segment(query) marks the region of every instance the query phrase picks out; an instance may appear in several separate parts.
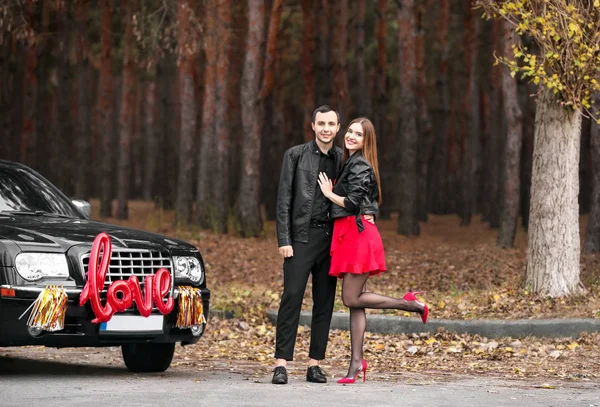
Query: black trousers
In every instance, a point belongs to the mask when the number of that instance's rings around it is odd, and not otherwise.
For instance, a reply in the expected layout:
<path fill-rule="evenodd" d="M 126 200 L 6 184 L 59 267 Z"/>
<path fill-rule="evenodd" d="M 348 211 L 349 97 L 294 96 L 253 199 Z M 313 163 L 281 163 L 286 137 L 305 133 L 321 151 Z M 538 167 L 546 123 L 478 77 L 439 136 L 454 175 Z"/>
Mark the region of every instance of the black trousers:
<path fill-rule="evenodd" d="M 309 357 L 318 360 L 324 359 L 326 350 L 333 309 L 337 281 L 335 277 L 329 276 L 332 227 L 325 228 L 311 227 L 309 231 L 308 243 L 300 243 L 296 242 L 292 243 L 294 254 L 291 258 L 285 258 L 283 267 L 284 287 L 277 319 L 276 342 L 275 358 L 291 361 L 293 357 L 302 303 L 308 280 L 309 274 L 312 274 L 312 287 L 313 303 Z"/>

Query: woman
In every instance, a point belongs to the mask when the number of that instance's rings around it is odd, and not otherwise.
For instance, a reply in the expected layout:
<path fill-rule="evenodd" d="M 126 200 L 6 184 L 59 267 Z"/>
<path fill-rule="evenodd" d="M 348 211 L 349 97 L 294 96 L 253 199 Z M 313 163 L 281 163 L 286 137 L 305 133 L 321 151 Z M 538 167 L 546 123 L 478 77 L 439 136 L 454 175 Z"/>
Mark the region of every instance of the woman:
<path fill-rule="evenodd" d="M 339 379 L 337 383 L 354 383 L 358 375 L 363 371 L 363 381 L 366 381 L 367 364 L 363 357 L 363 344 L 366 325 L 366 308 L 381 309 L 396 309 L 419 313 L 424 324 L 428 317 L 428 306 L 419 302 L 415 296 L 418 292 L 409 292 L 402 299 L 398 299 L 363 291 L 368 278 L 386 271 L 383 244 L 376 225 L 363 221 L 359 212 L 377 214 L 381 199 L 375 130 L 370 120 L 361 117 L 351 122 L 344 137 L 344 164 L 334 186 L 324 173 L 319 174 L 319 184 L 324 196 L 333 201 L 331 215 L 334 220 L 333 240 L 331 247 L 331 264 L 329 274 L 343 279 L 342 288 L 342 297 L 344 305 L 350 309 L 351 359 L 347 375 L 343 378 Z"/>

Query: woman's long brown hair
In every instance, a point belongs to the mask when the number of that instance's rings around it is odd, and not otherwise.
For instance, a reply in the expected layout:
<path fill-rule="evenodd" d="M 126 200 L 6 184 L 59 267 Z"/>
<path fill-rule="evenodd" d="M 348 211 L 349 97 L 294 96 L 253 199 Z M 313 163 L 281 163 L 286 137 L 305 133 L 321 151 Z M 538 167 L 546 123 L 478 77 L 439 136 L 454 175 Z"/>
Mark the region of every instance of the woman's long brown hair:
<path fill-rule="evenodd" d="M 376 135 L 374 127 L 372 123 L 369 119 L 362 117 L 352 120 L 346 129 L 349 129 L 352 124 L 357 123 L 361 124 L 363 131 L 364 142 L 362 150 L 362 154 L 372 167 L 373 168 L 378 188 L 378 202 L 380 206 L 382 202 L 382 193 L 378 166 L 377 149 Z M 345 146 L 345 142 L 344 140 L 343 157 L 344 162 L 350 157 L 349 151 Z"/>

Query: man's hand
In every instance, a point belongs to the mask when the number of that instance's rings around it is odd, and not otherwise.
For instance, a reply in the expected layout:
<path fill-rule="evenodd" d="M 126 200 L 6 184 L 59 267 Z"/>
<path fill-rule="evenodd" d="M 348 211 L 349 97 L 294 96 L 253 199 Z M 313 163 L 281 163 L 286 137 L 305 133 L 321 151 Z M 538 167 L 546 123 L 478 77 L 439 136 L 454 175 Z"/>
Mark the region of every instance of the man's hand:
<path fill-rule="evenodd" d="M 286 246 L 283 246 L 279 247 L 279 252 L 281 256 L 285 258 L 292 257 L 293 255 L 293 247 L 290 245 Z"/>
<path fill-rule="evenodd" d="M 374 224 L 375 224 L 374 216 L 369 214 L 365 215 L 363 215 L 364 219 L 368 222 Z"/>

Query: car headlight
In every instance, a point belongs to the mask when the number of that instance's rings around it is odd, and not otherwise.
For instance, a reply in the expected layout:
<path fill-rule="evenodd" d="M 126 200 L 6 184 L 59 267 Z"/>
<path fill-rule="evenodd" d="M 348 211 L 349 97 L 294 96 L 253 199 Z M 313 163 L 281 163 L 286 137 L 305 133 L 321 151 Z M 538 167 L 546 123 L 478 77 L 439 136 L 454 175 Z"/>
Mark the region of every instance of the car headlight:
<path fill-rule="evenodd" d="M 189 279 L 192 283 L 196 284 L 200 284 L 203 280 L 204 274 L 200 261 L 195 257 L 179 256 L 174 256 L 174 260 L 175 278 L 184 278 Z"/>
<path fill-rule="evenodd" d="M 29 281 L 36 281 L 45 277 L 64 278 L 69 278 L 69 273 L 67 261 L 65 254 L 49 253 L 36 253 L 26 252 L 17 254 L 15 261 L 17 271 L 22 278 Z"/>

